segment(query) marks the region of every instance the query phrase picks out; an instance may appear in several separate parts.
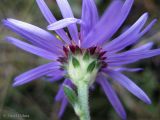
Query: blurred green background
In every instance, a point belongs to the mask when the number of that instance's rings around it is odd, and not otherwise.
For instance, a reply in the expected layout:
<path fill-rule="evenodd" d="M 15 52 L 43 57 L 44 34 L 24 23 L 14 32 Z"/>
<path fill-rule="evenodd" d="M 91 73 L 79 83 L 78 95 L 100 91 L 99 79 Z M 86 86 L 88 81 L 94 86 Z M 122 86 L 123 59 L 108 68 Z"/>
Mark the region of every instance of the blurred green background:
<path fill-rule="evenodd" d="M 44 63 L 44 60 L 40 58 L 22 51 L 14 46 L 9 44 L 4 41 L 4 37 L 8 35 L 17 36 L 0 24 L 0 120 L 57 120 L 57 113 L 61 104 L 54 102 L 54 96 L 55 96 L 59 86 L 57 82 L 53 84 L 48 82 L 41 79 L 19 87 L 15 88 L 12 87 L 12 82 L 15 77 L 20 74 L 26 71 L 39 65 Z M 155 57 L 150 59 L 140 61 L 130 66 L 133 67 L 140 67 L 144 68 L 144 71 L 136 73 L 125 73 L 147 93 L 153 102 L 151 105 L 146 105 L 120 86 L 114 83 L 113 86 L 116 90 L 126 110 L 128 116 L 128 120 L 160 120 L 160 57 Z M 46 29 L 47 23 L 40 12 L 38 7 L 35 2 L 35 0 L 0 0 L 0 19 L 9 18 L 13 18 L 21 20 L 41 27 Z M 160 0 L 135 0 L 135 2 L 131 12 L 128 18 L 123 26 L 119 31 L 119 33 L 133 23 L 140 15 L 146 11 L 150 13 L 150 21 L 154 18 L 158 18 L 158 22 L 149 33 L 144 36 L 139 44 L 145 43 L 149 41 L 155 41 L 154 49 L 160 47 Z M 119 120 L 119 118 L 108 101 L 105 95 L 101 90 L 99 86 L 96 86 L 96 89 L 90 93 L 90 104 L 92 120 Z M 81 13 L 81 0 L 68 0 L 71 5 L 75 15 L 79 17 Z M 57 6 L 55 0 L 46 0 L 46 1 L 50 8 L 57 18 L 61 19 L 61 15 Z M 68 106 L 62 120 L 78 120 L 73 111 L 71 107 L 72 106 Z M 109 0 L 97 0 L 98 9 L 101 15 L 110 2 Z M 10 117 L 6 115 L 14 115 L 19 114 L 29 115 L 29 117 Z"/>

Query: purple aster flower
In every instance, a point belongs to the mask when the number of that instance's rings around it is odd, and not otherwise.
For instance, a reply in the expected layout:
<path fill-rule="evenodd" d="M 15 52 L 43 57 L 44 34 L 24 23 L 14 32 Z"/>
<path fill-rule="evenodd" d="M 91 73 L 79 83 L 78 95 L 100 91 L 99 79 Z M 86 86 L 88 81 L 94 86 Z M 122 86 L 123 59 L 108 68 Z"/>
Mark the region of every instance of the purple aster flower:
<path fill-rule="evenodd" d="M 22 74 L 14 79 L 13 86 L 17 86 L 25 84 L 43 76 L 48 76 L 52 82 L 59 80 L 64 77 L 64 81 L 61 86 L 55 99 L 56 101 L 60 101 L 62 104 L 61 109 L 59 113 L 59 117 L 62 116 L 68 103 L 68 101 L 65 95 L 62 87 L 64 84 L 69 86 L 70 88 L 74 89 L 78 88 L 82 84 L 87 86 L 86 88 L 88 89 L 93 86 L 93 83 L 98 83 L 101 87 L 115 110 L 122 119 L 126 119 L 126 114 L 124 109 L 114 90 L 108 81 L 108 77 L 112 78 L 115 81 L 125 88 L 141 100 L 148 104 L 151 104 L 151 101 L 147 95 L 133 82 L 126 76 L 121 72 L 125 71 L 132 72 L 138 71 L 143 69 L 139 68 L 128 68 L 124 67 L 125 65 L 139 61 L 139 60 L 155 56 L 160 54 L 160 49 L 151 50 L 153 43 L 151 42 L 130 50 L 124 51 L 127 46 L 133 45 L 138 42 L 141 37 L 150 30 L 156 21 L 155 19 L 149 23 L 146 27 L 144 27 L 146 23 L 148 18 L 148 14 L 144 13 L 136 22 L 123 33 L 116 38 L 112 39 L 112 37 L 122 25 L 127 17 L 130 11 L 133 4 L 134 0 L 127 0 L 123 3 L 121 0 L 117 0 L 113 1 L 109 7 L 100 19 L 98 13 L 94 0 L 83 0 L 82 5 L 82 15 L 80 19 L 75 18 L 67 0 L 56 0 L 62 14 L 63 19 L 58 21 L 56 19 L 47 6 L 43 0 L 36 0 L 39 7 L 42 13 L 49 24 L 48 30 L 53 30 L 57 33 L 58 37 L 56 37 L 48 32 L 40 28 L 30 24 L 13 19 L 9 19 L 3 20 L 3 24 L 7 27 L 15 32 L 23 38 L 25 38 L 28 42 L 24 42 L 12 37 L 7 37 L 6 40 L 12 44 L 26 51 L 39 56 L 50 61 L 48 64 L 42 65 L 27 72 Z M 80 100 L 86 97 L 81 95 L 80 90 L 78 90 Z M 64 27 L 68 27 L 68 32 L 64 31 Z M 77 24 L 81 25 L 79 30 Z M 87 120 L 91 118 L 88 117 Z"/>

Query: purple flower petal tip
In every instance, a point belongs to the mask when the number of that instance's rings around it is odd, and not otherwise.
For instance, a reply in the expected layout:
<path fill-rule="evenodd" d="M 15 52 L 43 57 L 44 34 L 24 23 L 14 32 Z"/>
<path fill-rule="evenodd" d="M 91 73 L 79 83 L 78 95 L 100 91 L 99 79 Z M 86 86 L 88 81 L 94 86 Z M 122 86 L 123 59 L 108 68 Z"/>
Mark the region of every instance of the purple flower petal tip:
<path fill-rule="evenodd" d="M 15 82 L 12 84 L 13 87 L 17 87 L 22 85 L 26 83 L 19 82 L 17 81 L 13 81 Z"/>
<path fill-rule="evenodd" d="M 16 82 L 12 84 L 13 87 L 17 87 L 18 86 Z"/>
<path fill-rule="evenodd" d="M 19 24 L 20 22 L 20 21 L 10 18 L 9 18 L 2 20 L 2 21 L 4 25 L 12 23 L 16 23 Z"/>
<path fill-rule="evenodd" d="M 25 81 L 21 81 L 17 79 L 15 79 L 13 84 L 12 85 L 13 87 L 17 87 L 25 84 L 29 82 Z"/>
<path fill-rule="evenodd" d="M 103 74 L 101 74 L 97 77 L 97 81 L 101 86 L 108 99 L 117 113 L 122 119 L 126 119 L 126 113 L 117 95 L 113 88 L 110 84 L 106 78 Z"/>
<path fill-rule="evenodd" d="M 2 24 L 5 24 L 6 19 L 3 19 L 1 20 Z"/>
<path fill-rule="evenodd" d="M 152 104 L 152 100 L 151 102 L 150 98 L 147 97 L 145 101 L 146 104 Z"/>
<path fill-rule="evenodd" d="M 127 115 L 125 111 L 123 114 L 122 112 L 120 118 L 123 120 L 127 120 Z"/>
<path fill-rule="evenodd" d="M 13 37 L 8 36 L 4 38 L 6 39 L 5 40 L 8 42 L 12 43 L 12 42 L 11 38 Z"/>

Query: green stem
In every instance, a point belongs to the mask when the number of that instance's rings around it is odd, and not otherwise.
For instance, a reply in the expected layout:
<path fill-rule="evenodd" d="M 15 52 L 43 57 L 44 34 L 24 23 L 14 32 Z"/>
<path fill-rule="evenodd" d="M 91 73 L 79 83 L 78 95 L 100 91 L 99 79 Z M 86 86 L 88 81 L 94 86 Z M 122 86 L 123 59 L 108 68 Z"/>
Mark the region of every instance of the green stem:
<path fill-rule="evenodd" d="M 89 92 L 88 88 L 89 90 L 89 88 L 87 84 L 81 84 L 79 85 L 78 86 L 78 97 L 80 105 L 81 114 L 79 114 L 80 120 L 90 120 L 89 104 L 88 98 Z"/>

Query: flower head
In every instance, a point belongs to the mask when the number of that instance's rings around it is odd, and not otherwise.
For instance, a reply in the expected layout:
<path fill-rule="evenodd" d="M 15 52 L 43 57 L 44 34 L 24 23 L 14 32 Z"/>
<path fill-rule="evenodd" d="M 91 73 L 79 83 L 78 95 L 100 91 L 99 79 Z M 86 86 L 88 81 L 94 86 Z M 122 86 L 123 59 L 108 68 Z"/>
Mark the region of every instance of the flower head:
<path fill-rule="evenodd" d="M 51 77 L 50 81 L 54 82 L 55 81 L 60 80 L 60 78 L 64 78 L 64 82 L 61 84 L 65 84 L 73 88 L 79 86 L 83 83 L 91 87 L 94 83 L 98 83 L 101 86 L 113 107 L 120 117 L 125 119 L 126 115 L 125 111 L 114 90 L 108 81 L 108 77 L 110 77 L 133 94 L 140 99 L 146 103 L 150 105 L 151 101 L 147 95 L 134 83 L 126 76 L 122 72 L 124 71 L 133 72 L 141 70 L 140 68 L 127 68 L 123 66 L 125 65 L 136 62 L 142 59 L 152 57 L 160 54 L 160 49 L 151 50 L 153 43 L 151 42 L 130 50 L 121 52 L 127 47 L 134 44 L 138 42 L 141 37 L 153 26 L 156 20 L 151 21 L 150 24 L 145 27 L 144 26 L 148 18 L 148 14 L 144 13 L 136 22 L 123 33 L 116 38 L 112 39 L 112 37 L 122 25 L 127 17 L 130 11 L 133 4 L 134 0 L 127 0 L 123 3 L 121 0 L 113 1 L 109 7 L 100 19 L 98 13 L 94 0 L 83 0 L 82 11 L 82 15 L 80 19 L 75 18 L 67 0 L 56 0 L 64 19 L 57 21 L 43 0 L 36 0 L 37 3 L 41 11 L 45 18 L 49 22 L 48 30 L 53 30 L 58 34 L 58 38 L 46 31 L 40 28 L 30 24 L 13 19 L 9 19 L 3 20 L 3 24 L 7 27 L 15 32 L 22 37 L 26 39 L 30 43 L 23 42 L 15 38 L 11 37 L 7 37 L 7 41 L 24 50 L 31 53 L 51 61 L 50 63 L 40 66 L 20 75 L 21 76 L 16 77 L 14 81 L 13 86 L 17 86 L 22 85 L 38 78 L 45 75 Z M 59 115 L 61 117 L 67 105 L 67 100 L 65 96 L 63 90 L 62 85 L 56 97 L 56 101 L 61 101 L 62 105 Z M 63 28 L 68 27 L 68 32 L 66 33 Z M 76 28 L 78 23 L 80 25 L 80 29 Z"/>

